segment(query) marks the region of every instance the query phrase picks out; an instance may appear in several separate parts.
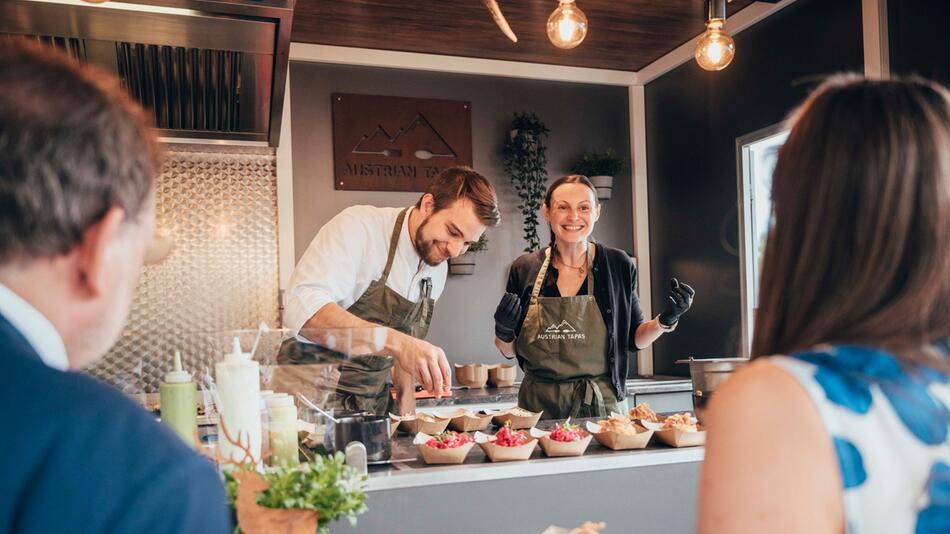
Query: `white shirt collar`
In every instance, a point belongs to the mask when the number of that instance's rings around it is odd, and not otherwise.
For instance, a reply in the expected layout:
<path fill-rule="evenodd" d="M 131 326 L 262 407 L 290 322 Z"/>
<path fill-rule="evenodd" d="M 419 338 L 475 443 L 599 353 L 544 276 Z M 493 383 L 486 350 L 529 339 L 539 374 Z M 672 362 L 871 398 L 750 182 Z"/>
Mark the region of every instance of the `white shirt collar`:
<path fill-rule="evenodd" d="M 423 270 L 425 265 L 418 253 L 413 243 L 409 228 L 409 219 L 414 207 L 414 205 L 407 210 L 403 223 L 403 227 L 400 233 L 399 240 L 397 246 L 397 253 L 407 264 L 416 265 L 417 272 Z"/>
<path fill-rule="evenodd" d="M 66 351 L 61 336 L 55 328 L 42 314 L 26 301 L 4 285 L 0 283 L 0 314 L 8 321 L 23 335 L 46 365 L 57 370 L 65 371 L 68 367 L 68 361 Z"/>

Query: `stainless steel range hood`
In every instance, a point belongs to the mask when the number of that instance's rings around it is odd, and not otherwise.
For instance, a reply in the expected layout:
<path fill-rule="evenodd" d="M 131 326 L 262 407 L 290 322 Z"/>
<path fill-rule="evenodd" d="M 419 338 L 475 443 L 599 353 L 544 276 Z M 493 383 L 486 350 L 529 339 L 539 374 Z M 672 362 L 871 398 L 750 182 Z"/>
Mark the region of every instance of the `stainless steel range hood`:
<path fill-rule="evenodd" d="M 25 36 L 43 41 L 66 50 L 81 61 L 97 65 L 117 75 L 133 97 L 152 112 L 161 137 L 179 140 L 191 139 L 278 145 L 294 0 L 133 0 L 95 4 L 79 0 L 1 0 L 0 5 L 0 33 Z"/>

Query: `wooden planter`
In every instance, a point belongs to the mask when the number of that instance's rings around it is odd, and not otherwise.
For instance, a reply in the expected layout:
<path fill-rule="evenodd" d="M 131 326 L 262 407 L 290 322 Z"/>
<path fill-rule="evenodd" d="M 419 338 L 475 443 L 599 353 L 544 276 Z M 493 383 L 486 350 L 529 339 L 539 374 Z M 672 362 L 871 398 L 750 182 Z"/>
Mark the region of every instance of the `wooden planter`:
<path fill-rule="evenodd" d="M 590 180 L 595 187 L 598 199 L 603 200 L 609 200 L 612 195 L 612 187 L 614 176 L 609 176 L 600 175 L 598 176 L 593 176 L 589 177 Z"/>
<path fill-rule="evenodd" d="M 239 471 L 233 475 L 239 482 L 236 506 L 236 510 L 239 527 L 246 534 L 265 534 L 275 532 L 282 532 L 290 534 L 311 534 L 315 532 L 318 526 L 318 517 L 316 511 L 304 509 L 287 509 L 267 508 L 256 503 L 258 495 L 270 486 L 256 471 Z"/>
<path fill-rule="evenodd" d="M 448 274 L 453 275 L 470 275 L 474 274 L 475 266 L 475 254 L 471 252 L 467 252 L 458 257 L 449 259 Z"/>

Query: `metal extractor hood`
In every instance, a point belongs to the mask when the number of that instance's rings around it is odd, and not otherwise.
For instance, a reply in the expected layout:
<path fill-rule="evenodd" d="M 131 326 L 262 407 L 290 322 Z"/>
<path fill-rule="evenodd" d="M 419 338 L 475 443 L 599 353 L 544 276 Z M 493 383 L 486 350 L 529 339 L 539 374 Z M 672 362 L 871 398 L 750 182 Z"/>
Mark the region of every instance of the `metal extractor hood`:
<path fill-rule="evenodd" d="M 153 114 L 160 136 L 167 139 L 237 142 L 278 146 L 294 0 L 132 0 L 91 3 L 80 0 L 1 0 L 0 5 L 0 34 L 13 34 L 39 40 L 66 50 L 80 61 L 96 65 L 118 76 L 131 95 Z"/>

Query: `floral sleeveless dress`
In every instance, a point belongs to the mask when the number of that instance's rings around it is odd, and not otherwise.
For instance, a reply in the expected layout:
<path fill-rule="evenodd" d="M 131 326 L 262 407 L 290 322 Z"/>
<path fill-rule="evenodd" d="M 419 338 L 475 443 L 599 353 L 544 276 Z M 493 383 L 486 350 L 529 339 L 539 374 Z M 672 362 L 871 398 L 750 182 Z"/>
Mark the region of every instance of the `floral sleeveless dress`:
<path fill-rule="evenodd" d="M 925 366 L 901 364 L 892 354 L 868 347 L 850 346 L 829 346 L 787 356 L 772 357 L 768 360 L 788 372 L 800 382 L 815 404 L 834 445 L 843 482 L 844 508 L 847 532 L 851 534 L 884 533 L 910 533 L 925 534 L 950 533 L 950 376 Z M 937 346 L 950 358 L 950 344 L 943 342 Z"/>

